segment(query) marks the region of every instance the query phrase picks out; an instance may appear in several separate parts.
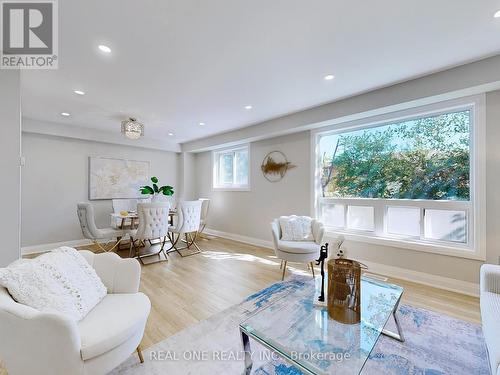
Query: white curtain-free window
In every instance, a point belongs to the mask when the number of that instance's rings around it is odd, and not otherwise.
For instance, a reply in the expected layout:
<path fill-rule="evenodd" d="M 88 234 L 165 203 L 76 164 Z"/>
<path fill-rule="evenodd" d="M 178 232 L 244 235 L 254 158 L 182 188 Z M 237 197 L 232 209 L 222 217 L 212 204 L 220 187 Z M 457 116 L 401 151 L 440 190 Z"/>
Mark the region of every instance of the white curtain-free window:
<path fill-rule="evenodd" d="M 249 146 L 241 146 L 235 148 L 213 151 L 213 189 L 234 190 L 249 190 L 250 185 L 249 170 L 250 172 L 249 164 L 250 160 L 249 155 Z"/>
<path fill-rule="evenodd" d="M 484 207 L 485 203 L 484 170 L 484 132 L 485 125 L 483 96 L 476 96 L 415 108 L 349 123 L 336 125 L 312 132 L 313 158 L 315 165 L 313 198 L 315 215 L 323 222 L 330 232 L 340 233 L 351 239 L 431 252 L 435 252 L 477 259 L 484 259 Z"/>

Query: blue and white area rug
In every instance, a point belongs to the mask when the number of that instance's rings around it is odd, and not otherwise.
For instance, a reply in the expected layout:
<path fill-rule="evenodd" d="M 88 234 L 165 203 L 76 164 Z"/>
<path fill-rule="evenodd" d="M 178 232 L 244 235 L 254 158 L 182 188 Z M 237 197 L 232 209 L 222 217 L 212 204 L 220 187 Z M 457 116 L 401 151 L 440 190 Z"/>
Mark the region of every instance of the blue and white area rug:
<path fill-rule="evenodd" d="M 112 374 L 183 375 L 239 375 L 243 373 L 244 365 L 238 324 L 278 299 L 303 287 L 305 283 L 313 282 L 309 277 L 297 276 L 287 281 L 275 284 L 249 297 L 245 301 L 207 319 L 155 345 L 144 352 L 145 364 L 139 364 L 135 355 L 115 370 Z M 361 374 L 413 375 L 464 374 L 490 375 L 486 349 L 480 326 L 430 311 L 406 305 L 400 305 L 399 315 L 406 341 L 402 343 L 381 335 Z M 270 355 L 267 351 L 251 342 L 254 353 L 254 370 L 251 374 L 266 375 L 300 375 L 303 373 L 287 363 Z"/>

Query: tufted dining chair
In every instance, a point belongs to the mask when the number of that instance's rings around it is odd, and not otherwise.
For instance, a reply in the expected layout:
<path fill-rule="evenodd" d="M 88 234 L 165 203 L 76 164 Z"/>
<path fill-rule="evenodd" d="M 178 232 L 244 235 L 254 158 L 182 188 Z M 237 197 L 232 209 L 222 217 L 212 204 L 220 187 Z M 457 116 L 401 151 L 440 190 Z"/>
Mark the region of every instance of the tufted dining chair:
<path fill-rule="evenodd" d="M 119 213 L 122 211 L 132 212 L 136 212 L 138 203 L 148 203 L 152 200 L 149 197 L 144 199 L 112 199 L 112 207 L 114 213 Z M 124 224 L 130 226 L 132 223 L 131 218 L 125 219 L 118 217 L 111 217 L 111 226 L 114 228 L 120 228 Z"/>
<path fill-rule="evenodd" d="M 168 235 L 169 223 L 169 216 L 170 202 L 157 202 L 155 203 L 140 203 L 137 205 L 139 224 L 138 229 L 129 231 L 131 239 L 130 250 L 130 256 L 133 255 L 138 258 L 141 263 L 144 264 L 142 258 L 156 255 L 159 256 L 163 252 L 166 261 L 166 254 L 164 251 L 164 246 Z M 140 255 L 139 248 L 139 242 L 151 239 L 161 239 L 161 246 L 158 252 L 144 255 Z"/>
<path fill-rule="evenodd" d="M 195 201 L 180 201 L 177 207 L 178 216 L 175 225 L 169 228 L 169 236 L 172 246 L 168 251 L 169 252 L 175 251 L 183 257 L 200 253 L 201 251 L 196 243 L 196 239 L 200 226 L 202 201 L 199 200 Z M 191 248 L 193 245 L 198 251 L 187 255 L 183 255 L 180 250 Z M 183 241 L 186 245 L 183 247 L 178 247 L 178 242 L 184 234 L 185 239 Z"/>
<path fill-rule="evenodd" d="M 77 212 L 83 236 L 88 239 L 90 239 L 102 252 L 112 251 L 119 245 L 122 237 L 127 233 L 122 230 L 111 228 L 99 228 L 96 226 L 93 206 L 87 202 L 82 202 L 77 204 Z M 116 239 L 116 241 L 111 249 L 107 249 L 107 245 Z M 100 243 L 104 240 L 108 241 L 104 246 Z"/>
<path fill-rule="evenodd" d="M 201 206 L 200 225 L 198 232 L 200 235 L 203 232 L 206 226 L 210 203 L 210 199 L 206 198 L 199 198 L 199 202 L 200 200 L 202 202 Z"/>

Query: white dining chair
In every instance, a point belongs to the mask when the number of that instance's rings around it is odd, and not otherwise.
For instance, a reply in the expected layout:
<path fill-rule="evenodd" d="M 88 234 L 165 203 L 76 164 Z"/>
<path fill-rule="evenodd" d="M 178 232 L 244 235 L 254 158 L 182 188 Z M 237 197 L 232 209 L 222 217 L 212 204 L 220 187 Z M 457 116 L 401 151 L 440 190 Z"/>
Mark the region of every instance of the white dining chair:
<path fill-rule="evenodd" d="M 123 237 L 128 232 L 114 228 L 99 228 L 96 226 L 93 206 L 87 202 L 82 202 L 77 204 L 77 212 L 82 232 L 84 237 L 91 240 L 101 251 L 106 252 L 115 250 L 119 245 Z M 116 240 L 115 244 L 109 250 L 107 247 L 115 238 Z M 101 243 L 102 239 L 107 241 L 104 246 Z"/>
<path fill-rule="evenodd" d="M 200 226 L 198 232 L 201 236 L 206 226 L 210 203 L 210 199 L 204 198 L 198 198 L 200 199 L 198 200 L 202 202 L 201 208 L 200 221 Z"/>
<path fill-rule="evenodd" d="M 183 257 L 197 254 L 201 252 L 201 249 L 197 245 L 196 240 L 200 226 L 202 201 L 199 200 L 195 201 L 180 201 L 177 206 L 177 219 L 175 224 L 169 228 L 169 238 L 172 244 L 171 248 L 167 250 L 167 253 L 175 251 Z M 198 250 L 195 252 L 184 256 L 179 250 L 190 249 L 192 245 Z M 179 242 L 184 235 L 184 240 L 180 241 L 186 244 L 182 247 L 178 247 Z"/>
<path fill-rule="evenodd" d="M 313 276 L 314 278 L 314 261 L 318 259 L 320 254 L 320 248 L 324 233 L 324 227 L 322 223 L 313 219 L 311 222 L 311 228 L 314 241 L 289 241 L 282 240 L 282 234 L 279 219 L 274 219 L 271 223 L 271 225 L 274 249 L 276 257 L 281 260 L 282 276 L 282 280 L 284 280 L 288 262 L 307 263 L 311 270 Z"/>
<path fill-rule="evenodd" d="M 136 199 L 112 199 L 112 206 L 113 212 L 118 214 L 123 211 L 132 212 L 137 212 L 137 204 L 142 200 Z M 131 225 L 131 219 L 125 219 L 117 217 L 111 217 L 111 226 L 115 228 L 119 228 L 123 225 Z"/>
<path fill-rule="evenodd" d="M 161 252 L 165 257 L 164 261 L 168 259 L 164 250 L 165 243 L 168 237 L 169 223 L 169 216 L 170 202 L 157 202 L 155 203 L 140 203 L 137 205 L 139 224 L 137 229 L 128 231 L 131 238 L 130 249 L 130 257 L 134 256 L 138 258 L 143 265 L 144 263 L 142 258 L 158 255 L 161 259 Z M 161 245 L 159 249 L 156 253 L 152 253 L 141 255 L 139 243 L 147 240 L 151 244 L 152 239 L 160 239 Z"/>

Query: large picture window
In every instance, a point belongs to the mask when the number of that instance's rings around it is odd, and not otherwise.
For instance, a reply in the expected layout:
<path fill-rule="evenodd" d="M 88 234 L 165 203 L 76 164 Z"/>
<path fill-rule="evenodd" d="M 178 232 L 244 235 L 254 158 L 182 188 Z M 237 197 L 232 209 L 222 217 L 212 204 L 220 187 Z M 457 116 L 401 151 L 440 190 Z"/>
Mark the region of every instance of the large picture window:
<path fill-rule="evenodd" d="M 468 103 L 461 106 L 425 112 L 421 109 L 402 117 L 358 124 L 314 133 L 316 145 L 316 177 L 315 186 L 316 214 L 330 230 L 370 238 L 387 239 L 393 241 L 436 246 L 451 250 L 477 252 L 477 220 L 475 216 L 479 185 L 477 149 L 477 107 L 475 103 Z"/>

